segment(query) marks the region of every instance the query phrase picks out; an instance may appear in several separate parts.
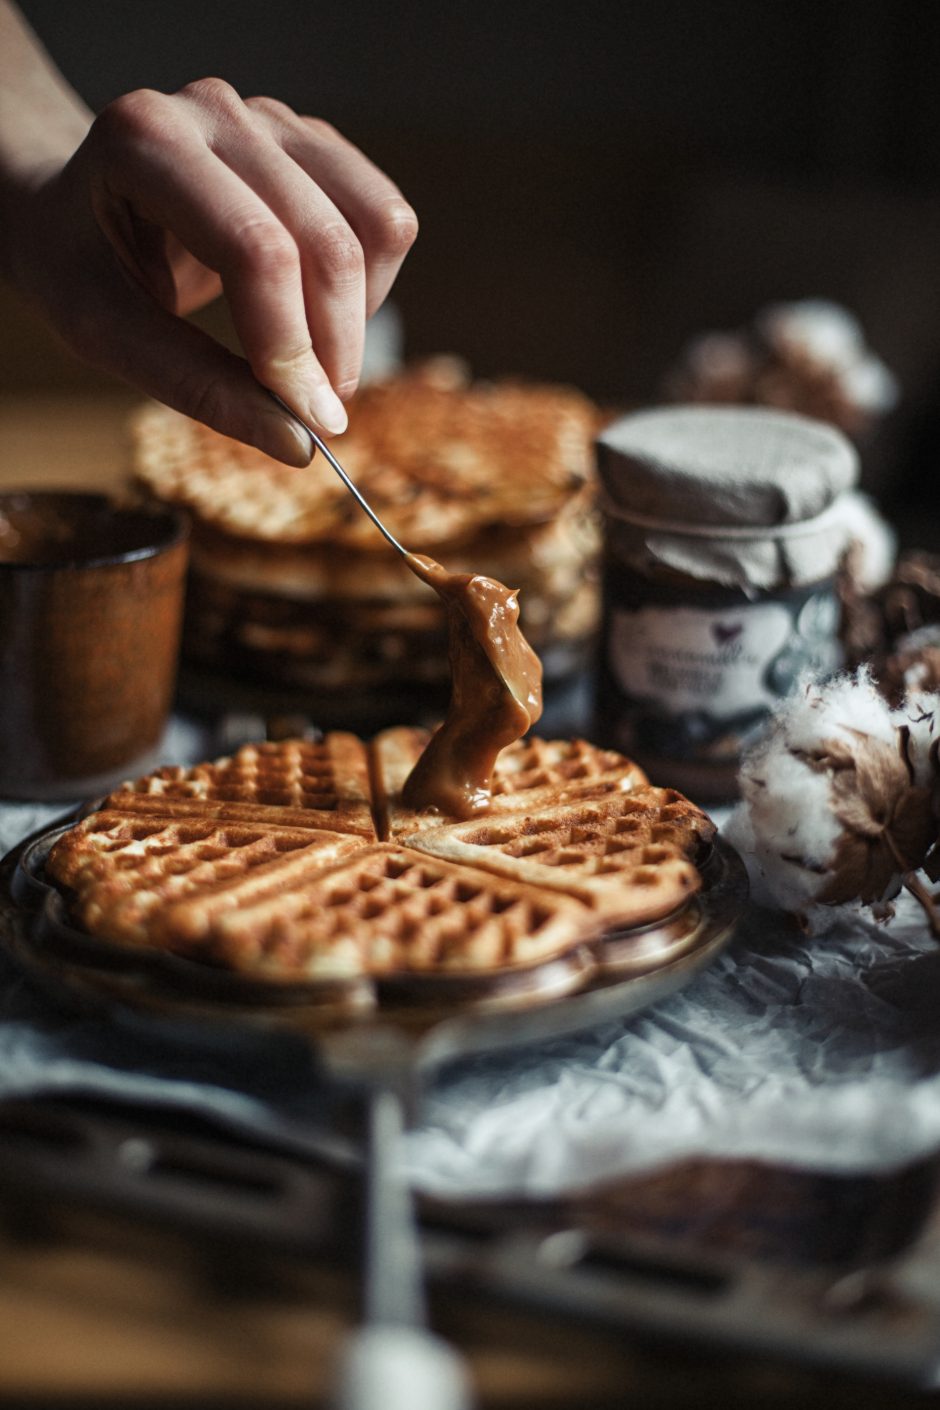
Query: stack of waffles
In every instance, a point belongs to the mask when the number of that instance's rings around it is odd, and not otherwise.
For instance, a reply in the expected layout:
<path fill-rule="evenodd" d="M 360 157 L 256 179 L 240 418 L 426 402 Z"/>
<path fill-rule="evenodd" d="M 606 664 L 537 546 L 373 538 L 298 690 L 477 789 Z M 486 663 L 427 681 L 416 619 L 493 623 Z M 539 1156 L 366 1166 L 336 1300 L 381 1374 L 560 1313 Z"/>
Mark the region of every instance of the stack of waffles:
<path fill-rule="evenodd" d="M 327 702 L 367 691 L 378 704 L 381 691 L 407 680 L 418 693 L 448 682 L 447 643 L 442 604 L 405 567 L 366 518 L 321 456 L 299 474 L 162 406 L 152 405 L 137 412 L 133 425 L 135 479 L 155 498 L 187 508 L 193 520 L 192 567 L 183 649 L 190 660 L 249 680 L 305 691 L 321 719 L 332 718 Z M 598 422 L 596 407 L 572 389 L 549 386 L 470 383 L 455 361 L 440 359 L 400 376 L 367 385 L 349 403 L 349 430 L 332 443 L 336 454 L 390 530 L 407 547 L 444 560 L 451 571 L 483 573 L 520 590 L 523 631 L 542 658 L 548 679 L 563 675 L 582 663 L 596 622 L 597 594 L 593 568 L 597 543 L 593 506 L 593 438 Z"/>
<path fill-rule="evenodd" d="M 423 730 L 396 726 L 366 743 L 350 733 L 329 733 L 317 742 L 295 740 L 246 746 L 233 756 L 186 769 L 167 767 L 113 792 L 99 809 L 61 836 L 48 856 L 47 873 L 64 890 L 74 922 L 105 941 L 159 950 L 275 982 L 382 978 L 386 976 L 484 976 L 542 965 L 624 927 L 642 927 L 678 912 L 701 885 L 701 868 L 715 829 L 706 816 L 676 791 L 652 787 L 629 759 L 578 740 L 525 739 L 501 752 L 496 766 L 492 808 L 470 823 L 410 810 L 401 803 L 402 785 L 429 738 Z"/>

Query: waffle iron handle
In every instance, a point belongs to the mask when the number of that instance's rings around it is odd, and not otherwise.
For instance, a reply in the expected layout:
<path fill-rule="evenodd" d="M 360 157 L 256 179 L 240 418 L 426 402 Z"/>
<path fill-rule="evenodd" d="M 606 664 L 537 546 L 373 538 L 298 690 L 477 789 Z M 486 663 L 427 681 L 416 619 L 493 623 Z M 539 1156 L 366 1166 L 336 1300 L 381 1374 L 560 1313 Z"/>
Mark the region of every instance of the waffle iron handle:
<path fill-rule="evenodd" d="M 341 1353 L 332 1410 L 469 1410 L 472 1403 L 467 1372 L 457 1352 L 427 1329 L 421 1254 L 410 1190 L 401 1170 L 400 1151 L 405 1121 L 406 1071 L 389 1053 L 389 1067 L 380 1074 L 373 1063 L 368 1082 L 368 1150 L 364 1263 L 364 1325 L 351 1335 Z"/>
<path fill-rule="evenodd" d="M 332 1410 L 446 1410 L 469 1410 L 472 1403 L 466 1371 L 461 1358 L 449 1345 L 425 1329 L 414 1327 L 373 1325 L 364 1327 L 350 1337 L 342 1352 Z"/>

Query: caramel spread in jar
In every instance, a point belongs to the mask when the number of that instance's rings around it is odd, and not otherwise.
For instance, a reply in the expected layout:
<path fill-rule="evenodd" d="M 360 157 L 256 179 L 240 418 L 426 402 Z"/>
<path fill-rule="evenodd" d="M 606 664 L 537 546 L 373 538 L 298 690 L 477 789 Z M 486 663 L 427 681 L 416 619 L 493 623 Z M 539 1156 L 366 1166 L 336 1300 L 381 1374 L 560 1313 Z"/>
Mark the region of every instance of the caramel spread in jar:
<path fill-rule="evenodd" d="M 606 426 L 597 443 L 604 523 L 603 588 L 604 606 L 595 697 L 594 739 L 632 757 L 657 783 L 663 777 L 701 801 L 730 802 L 736 795 L 741 753 L 759 737 L 778 701 L 789 694 L 804 669 L 826 676 L 841 664 L 835 575 L 853 533 L 852 491 L 858 472 L 857 452 L 835 428 L 792 413 L 754 406 L 672 406 L 637 412 Z"/>
<path fill-rule="evenodd" d="M 443 725 L 434 735 L 405 783 L 403 801 L 415 810 L 434 807 L 450 817 L 469 818 L 486 811 L 490 805 L 492 769 L 499 751 L 523 735 L 542 714 L 541 663 L 518 627 L 519 606 L 516 593 L 495 580 L 479 575 L 449 573 L 430 557 L 408 553 L 407 562 L 412 571 L 439 594 L 447 611 L 452 686 L 450 702 Z"/>

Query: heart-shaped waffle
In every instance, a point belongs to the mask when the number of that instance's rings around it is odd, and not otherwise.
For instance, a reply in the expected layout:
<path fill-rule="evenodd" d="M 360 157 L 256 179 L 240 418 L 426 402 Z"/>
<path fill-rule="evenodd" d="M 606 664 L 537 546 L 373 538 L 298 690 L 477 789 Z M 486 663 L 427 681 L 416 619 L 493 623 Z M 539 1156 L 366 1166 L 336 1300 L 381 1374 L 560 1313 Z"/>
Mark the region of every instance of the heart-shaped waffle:
<path fill-rule="evenodd" d="M 587 924 L 581 905 L 564 895 L 430 856 L 416 849 L 382 844 L 357 850 L 300 885 L 230 909 L 208 928 L 206 955 L 215 962 L 259 976 L 270 974 L 332 979 L 406 972 L 472 973 L 540 962 L 589 938 L 600 926 Z"/>
<path fill-rule="evenodd" d="M 504 750 L 496 762 L 492 812 L 467 824 L 401 805 L 401 787 L 429 735 L 399 727 L 366 743 L 347 733 L 327 734 L 320 742 L 290 741 L 245 746 L 232 757 L 185 768 L 165 768 L 112 792 L 102 808 L 62 835 L 49 854 L 46 873 L 67 892 L 72 917 L 90 933 L 113 942 L 150 947 L 277 981 L 404 975 L 476 975 L 535 965 L 590 943 L 613 926 L 644 926 L 676 912 L 701 884 L 700 863 L 715 831 L 709 819 L 676 791 L 652 788 L 631 760 L 583 741 L 526 739 Z"/>
<path fill-rule="evenodd" d="M 235 755 L 187 768 L 165 767 L 119 789 L 105 803 L 118 811 L 180 818 L 191 817 L 229 822 L 256 822 L 288 827 L 319 827 L 375 840 L 367 746 L 355 735 L 338 731 L 327 734 L 319 741 L 292 740 L 244 745 Z"/>
<path fill-rule="evenodd" d="M 664 916 L 682 904 L 701 885 L 694 859 L 714 835 L 714 825 L 679 792 L 646 785 L 629 792 L 596 797 L 577 797 L 556 805 L 426 829 L 403 841 L 439 857 L 574 897 L 610 924 L 636 926 Z"/>
<path fill-rule="evenodd" d="M 90 932 L 114 941 L 178 949 L 201 938 L 219 913 L 270 893 L 300 886 L 337 858 L 366 845 L 360 837 L 316 829 L 289 828 L 275 823 L 225 822 L 212 817 L 167 817 L 107 810 L 95 812 L 59 840 L 49 867 L 55 877 L 76 894 L 75 915 Z"/>

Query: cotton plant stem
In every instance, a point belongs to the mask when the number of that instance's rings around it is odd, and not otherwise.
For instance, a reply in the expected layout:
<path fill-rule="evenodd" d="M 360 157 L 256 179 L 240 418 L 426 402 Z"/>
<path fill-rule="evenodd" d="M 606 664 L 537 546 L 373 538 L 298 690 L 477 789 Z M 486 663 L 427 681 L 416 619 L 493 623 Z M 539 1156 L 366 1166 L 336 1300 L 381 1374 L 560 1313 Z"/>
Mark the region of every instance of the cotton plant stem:
<path fill-rule="evenodd" d="M 934 938 L 940 939 L 940 913 L 934 896 L 922 882 L 916 872 L 910 871 L 902 875 L 902 882 L 905 887 L 915 898 L 920 904 L 924 911 L 930 931 Z"/>
<path fill-rule="evenodd" d="M 915 872 L 907 872 L 902 877 L 902 881 L 905 887 L 915 898 L 919 903 L 924 911 L 930 931 L 934 938 L 940 939 L 940 910 L 937 906 L 935 897 L 924 885 Z"/>
<path fill-rule="evenodd" d="M 902 884 L 919 903 L 924 911 L 931 933 L 934 937 L 940 939 L 940 913 L 935 898 L 919 878 L 917 871 L 911 868 L 909 862 L 900 852 L 889 830 L 885 829 L 883 836 L 888 847 L 899 866 Z"/>

